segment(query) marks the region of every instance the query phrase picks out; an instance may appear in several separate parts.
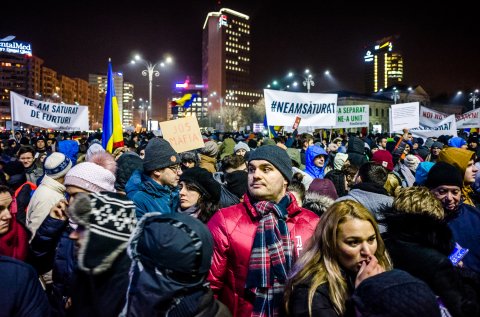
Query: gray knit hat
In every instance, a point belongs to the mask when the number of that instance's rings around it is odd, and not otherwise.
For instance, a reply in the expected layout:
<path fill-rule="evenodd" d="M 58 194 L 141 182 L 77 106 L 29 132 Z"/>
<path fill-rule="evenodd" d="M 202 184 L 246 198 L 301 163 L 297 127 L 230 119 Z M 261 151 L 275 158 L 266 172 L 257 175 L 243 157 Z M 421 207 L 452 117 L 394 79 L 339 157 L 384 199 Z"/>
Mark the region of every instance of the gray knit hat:
<path fill-rule="evenodd" d="M 249 157 L 249 162 L 256 160 L 265 160 L 269 162 L 275 166 L 289 183 L 292 181 L 292 162 L 290 158 L 285 150 L 275 145 L 265 145 L 260 147 L 251 153 Z"/>
<path fill-rule="evenodd" d="M 143 165 L 145 172 L 150 172 L 158 169 L 162 169 L 175 164 L 180 164 L 181 160 L 178 154 L 172 147 L 169 142 L 163 139 L 159 138 L 152 138 L 148 143 L 145 149 L 145 153 Z"/>

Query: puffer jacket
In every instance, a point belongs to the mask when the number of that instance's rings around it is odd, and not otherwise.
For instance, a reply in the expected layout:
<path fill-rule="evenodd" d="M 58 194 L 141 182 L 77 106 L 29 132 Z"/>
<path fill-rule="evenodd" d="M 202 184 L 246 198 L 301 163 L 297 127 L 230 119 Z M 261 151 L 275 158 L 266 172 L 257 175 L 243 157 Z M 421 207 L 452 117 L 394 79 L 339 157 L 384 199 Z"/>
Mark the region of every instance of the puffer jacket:
<path fill-rule="evenodd" d="M 162 214 L 166 214 L 174 212 L 178 209 L 179 203 L 179 191 L 177 187 L 173 188 L 169 186 L 164 186 L 156 182 L 152 178 L 142 173 L 142 182 L 139 187 L 139 189 L 134 195 L 130 195 L 127 189 L 127 197 L 135 203 L 137 219 L 140 219 L 145 213 L 154 212 L 161 212 Z M 133 176 L 134 178 L 137 171 L 135 171 Z M 130 182 L 126 184 L 128 188 Z"/>
<path fill-rule="evenodd" d="M 245 298 L 245 287 L 251 251 L 259 220 L 259 216 L 252 204 L 249 197 L 245 193 L 243 203 L 219 210 L 214 215 L 207 224 L 212 234 L 214 241 L 214 251 L 212 263 L 208 278 L 211 283 L 211 288 L 220 301 L 228 307 L 234 316 L 250 316 L 253 309 L 252 300 Z M 320 218 L 312 212 L 298 206 L 296 201 L 292 201 L 287 210 L 288 216 L 286 221 L 295 250 L 295 254 L 297 258 L 313 234 Z"/>

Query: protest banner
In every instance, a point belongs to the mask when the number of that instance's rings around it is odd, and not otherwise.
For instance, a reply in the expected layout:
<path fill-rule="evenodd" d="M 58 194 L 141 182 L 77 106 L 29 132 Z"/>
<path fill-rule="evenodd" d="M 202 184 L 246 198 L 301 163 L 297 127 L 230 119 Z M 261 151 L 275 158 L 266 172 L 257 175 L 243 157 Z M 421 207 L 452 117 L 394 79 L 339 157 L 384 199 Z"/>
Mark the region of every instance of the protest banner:
<path fill-rule="evenodd" d="M 419 127 L 419 102 L 413 102 L 411 103 L 407 103 L 397 104 L 391 105 L 390 114 L 391 112 L 391 120 L 390 131 L 393 132 L 397 131 L 401 131 L 405 128 L 414 128 Z"/>
<path fill-rule="evenodd" d="M 264 89 L 265 104 L 267 121 L 269 126 L 287 126 L 292 127 L 298 115 L 301 119 L 301 127 L 317 127 L 321 126 L 336 127 L 336 122 L 337 94 L 300 93 Z"/>
<path fill-rule="evenodd" d="M 369 105 L 344 105 L 342 106 L 338 106 L 337 121 L 335 128 L 348 128 L 369 127 Z"/>
<path fill-rule="evenodd" d="M 164 139 L 168 141 L 175 150 L 179 153 L 187 151 L 204 147 L 204 144 L 197 118 L 194 116 L 173 120 L 160 122 L 160 126 Z"/>
<path fill-rule="evenodd" d="M 438 137 L 441 135 L 450 135 L 457 136 L 457 128 L 456 124 L 455 115 L 451 115 L 446 117 L 446 118 L 435 125 L 430 127 L 424 126 L 420 126 L 416 128 L 412 128 L 408 131 L 415 137 L 420 137 L 424 138 L 433 137 Z"/>
<path fill-rule="evenodd" d="M 420 107 L 419 124 L 421 126 L 432 127 L 436 126 L 436 125 L 450 115 L 422 106 Z"/>
<path fill-rule="evenodd" d="M 253 132 L 255 133 L 262 132 L 264 130 L 264 126 L 263 123 L 253 123 Z"/>
<path fill-rule="evenodd" d="M 456 115 L 456 119 L 457 129 L 476 128 L 480 127 L 480 121 L 479 119 L 480 109 L 475 109 L 465 113 Z"/>
<path fill-rule="evenodd" d="M 79 131 L 84 131 L 89 130 L 88 113 L 88 107 L 86 106 L 63 104 L 37 100 L 26 97 L 11 91 L 10 94 L 12 120 L 39 127 L 58 130 Z"/>

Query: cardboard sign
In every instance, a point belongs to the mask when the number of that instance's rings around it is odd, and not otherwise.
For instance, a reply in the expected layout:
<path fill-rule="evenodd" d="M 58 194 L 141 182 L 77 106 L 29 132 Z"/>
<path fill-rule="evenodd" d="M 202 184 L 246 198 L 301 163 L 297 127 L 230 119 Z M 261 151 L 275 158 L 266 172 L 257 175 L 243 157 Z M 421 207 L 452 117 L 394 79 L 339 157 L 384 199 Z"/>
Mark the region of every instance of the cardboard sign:
<path fill-rule="evenodd" d="M 187 151 L 204 147 L 204 143 L 196 117 L 192 116 L 179 119 L 161 122 L 159 123 L 163 134 L 163 138 L 169 142 L 176 152 L 181 153 Z"/>

